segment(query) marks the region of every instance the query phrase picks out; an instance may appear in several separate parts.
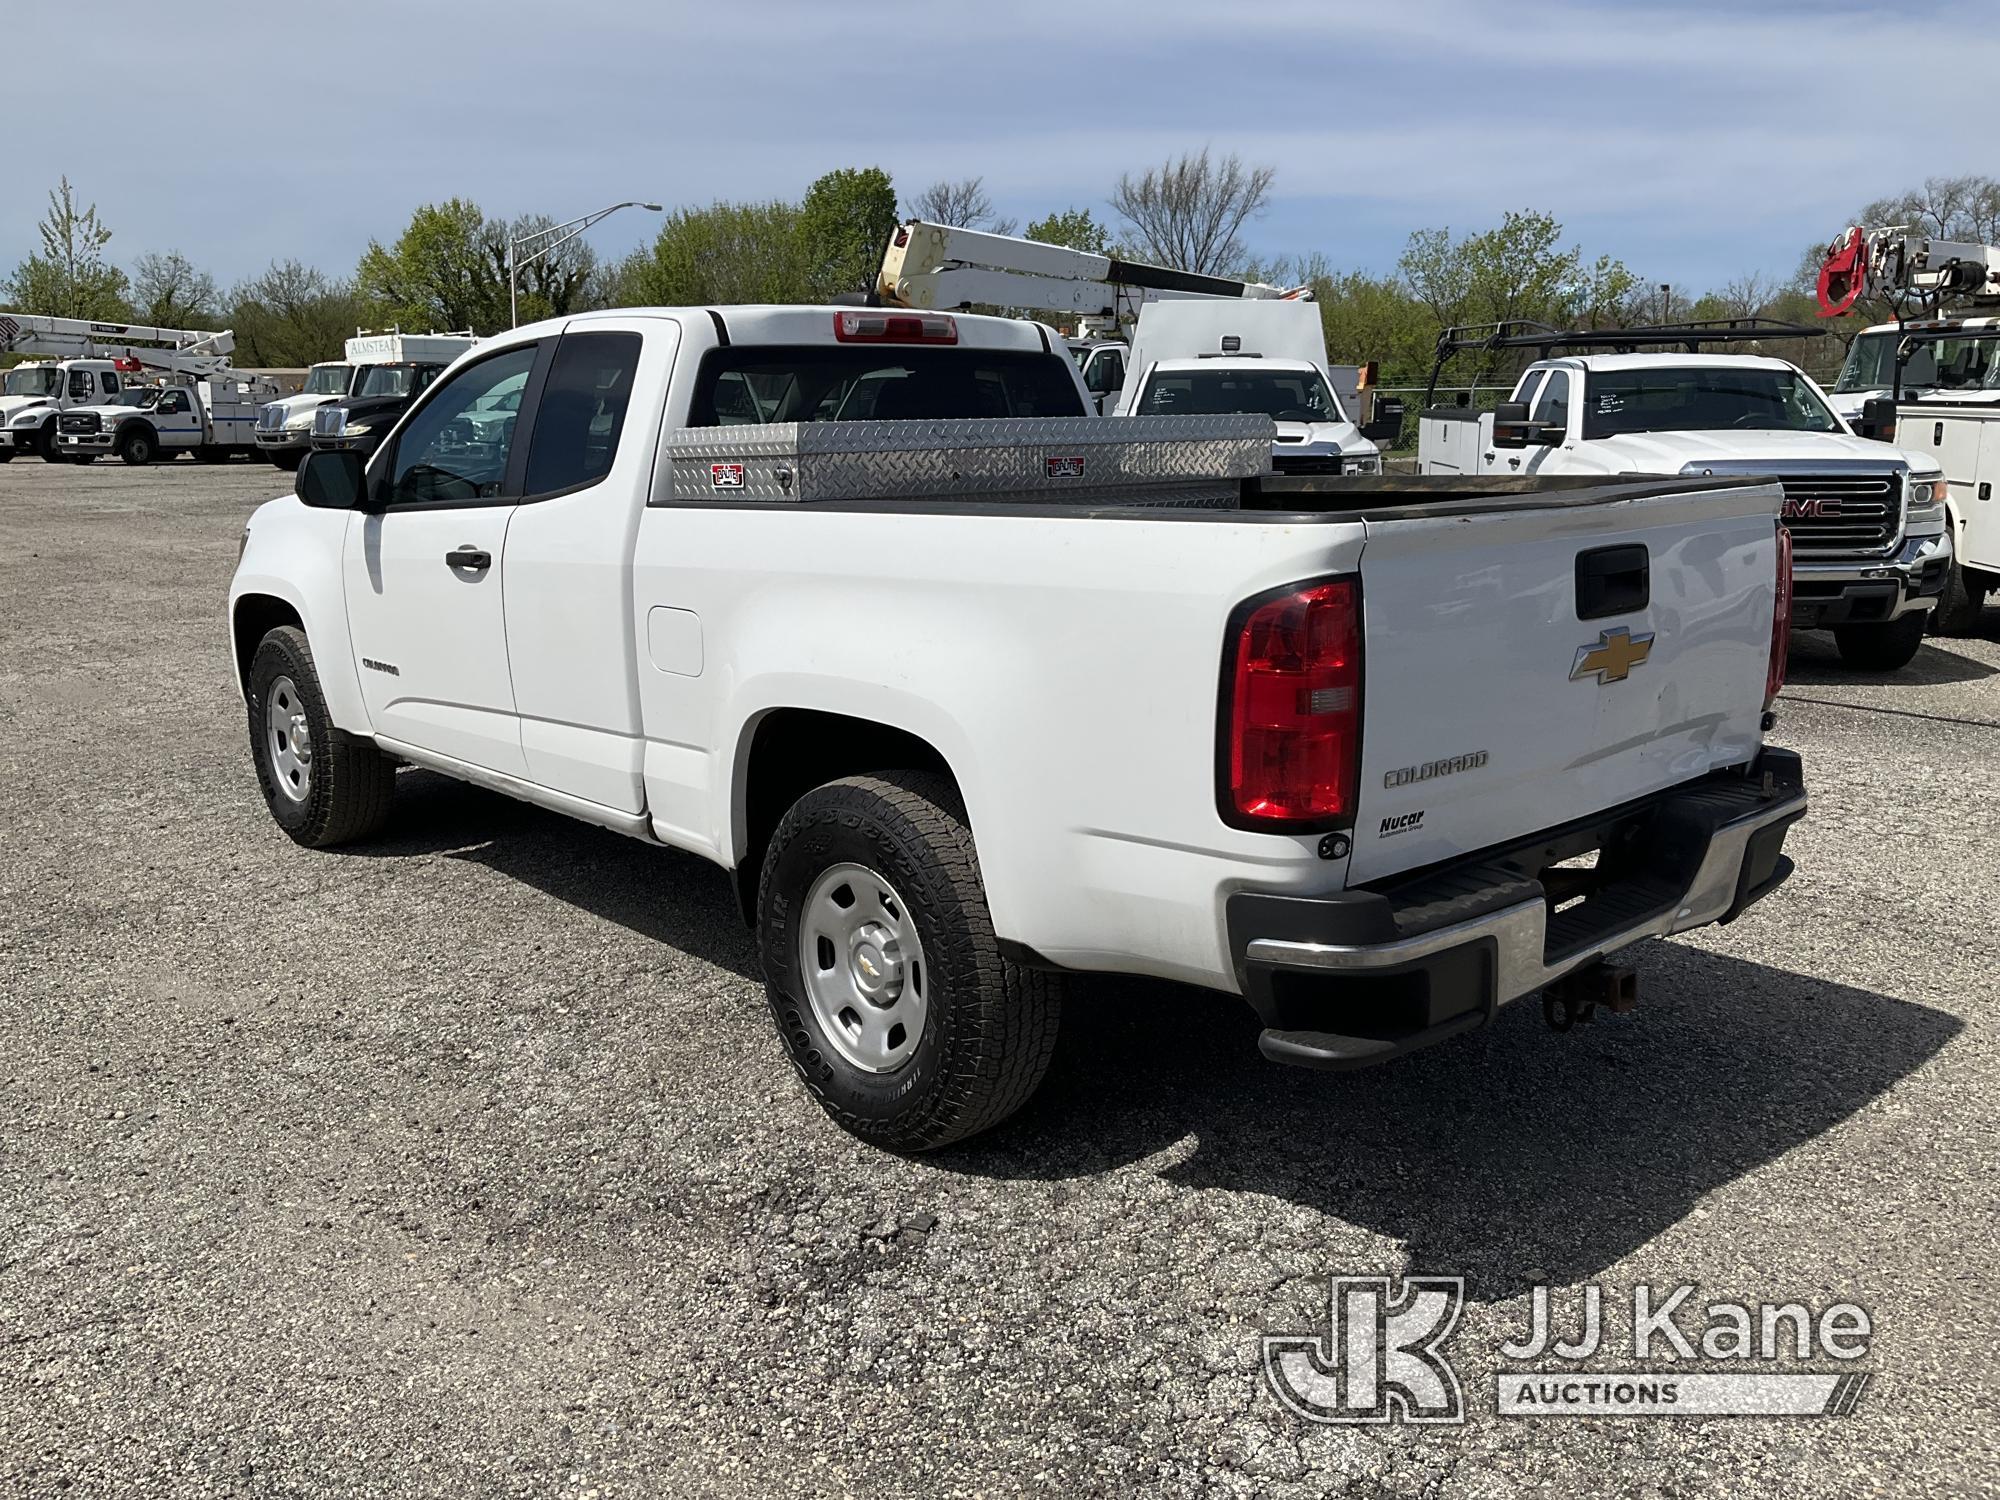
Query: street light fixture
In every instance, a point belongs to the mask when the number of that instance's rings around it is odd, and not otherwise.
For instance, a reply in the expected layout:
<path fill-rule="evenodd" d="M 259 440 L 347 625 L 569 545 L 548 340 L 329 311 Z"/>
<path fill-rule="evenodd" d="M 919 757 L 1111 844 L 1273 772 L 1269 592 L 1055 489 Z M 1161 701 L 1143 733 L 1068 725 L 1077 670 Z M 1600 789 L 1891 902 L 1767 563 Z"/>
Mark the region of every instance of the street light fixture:
<path fill-rule="evenodd" d="M 536 230 L 522 236 L 510 236 L 508 244 L 508 266 L 510 301 L 510 326 L 518 328 L 518 271 L 549 255 L 612 214 L 626 208 L 638 208 L 657 213 L 665 211 L 660 203 L 627 200 L 563 223 Z M 550 241 L 523 258 L 519 254 L 521 247 L 543 239 Z"/>

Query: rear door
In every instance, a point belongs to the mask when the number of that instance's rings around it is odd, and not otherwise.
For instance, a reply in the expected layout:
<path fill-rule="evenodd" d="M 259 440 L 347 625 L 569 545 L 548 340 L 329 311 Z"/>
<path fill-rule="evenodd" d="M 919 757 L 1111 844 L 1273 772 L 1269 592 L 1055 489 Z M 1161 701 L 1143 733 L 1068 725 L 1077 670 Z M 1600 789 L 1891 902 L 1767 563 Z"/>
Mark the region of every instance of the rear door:
<path fill-rule="evenodd" d="M 1748 483 L 1592 503 L 1368 521 L 1361 567 L 1365 623 L 1363 762 L 1350 879 L 1363 883 L 1560 825 L 1749 759 L 1758 749 L 1775 599 L 1777 489 Z"/>
<path fill-rule="evenodd" d="M 417 409 L 370 472 L 380 510 L 350 518 L 343 567 L 344 588 L 363 695 L 376 732 L 393 740 L 516 777 L 526 777 L 526 765 L 509 673 L 503 592 L 503 561 L 507 532 L 521 493 L 523 456 L 515 450 L 512 428 L 487 432 L 472 416 L 497 391 L 519 386 L 524 373 L 531 391 L 546 365 L 542 345 L 514 345 L 460 370 Z"/>

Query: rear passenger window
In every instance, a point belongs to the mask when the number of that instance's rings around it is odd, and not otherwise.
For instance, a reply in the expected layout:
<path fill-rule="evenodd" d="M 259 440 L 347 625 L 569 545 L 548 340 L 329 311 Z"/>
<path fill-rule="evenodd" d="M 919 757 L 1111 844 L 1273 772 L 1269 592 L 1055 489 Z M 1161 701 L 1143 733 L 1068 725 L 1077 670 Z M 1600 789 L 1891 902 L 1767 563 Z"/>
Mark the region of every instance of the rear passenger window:
<path fill-rule="evenodd" d="M 578 488 L 601 480 L 612 466 L 626 417 L 642 340 L 637 333 L 602 332 L 566 335 L 560 340 L 534 420 L 524 493 L 531 496 Z"/>

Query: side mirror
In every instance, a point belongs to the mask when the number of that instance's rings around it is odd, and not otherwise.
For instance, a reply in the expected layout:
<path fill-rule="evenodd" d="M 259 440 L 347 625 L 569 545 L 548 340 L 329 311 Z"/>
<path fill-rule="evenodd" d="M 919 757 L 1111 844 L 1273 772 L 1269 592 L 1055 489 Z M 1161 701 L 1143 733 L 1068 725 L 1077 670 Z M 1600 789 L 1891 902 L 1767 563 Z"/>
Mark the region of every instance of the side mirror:
<path fill-rule="evenodd" d="M 1518 449 L 1529 446 L 1531 426 L 1527 404 L 1519 402 L 1502 402 L 1494 408 L 1492 442 L 1495 448 Z"/>
<path fill-rule="evenodd" d="M 1861 415 L 1853 425 L 1858 436 L 1886 443 L 1894 441 L 1896 430 L 1896 403 L 1890 398 L 1872 398 L 1864 403 Z"/>
<path fill-rule="evenodd" d="M 296 473 L 295 494 L 302 503 L 310 507 L 348 510 L 363 509 L 366 492 L 364 463 L 361 455 L 352 451 L 312 451 L 307 454 Z"/>
<path fill-rule="evenodd" d="M 1362 435 L 1372 441 L 1394 443 L 1401 438 L 1406 412 L 1405 403 L 1400 399 L 1376 397 L 1370 421 L 1361 427 Z"/>

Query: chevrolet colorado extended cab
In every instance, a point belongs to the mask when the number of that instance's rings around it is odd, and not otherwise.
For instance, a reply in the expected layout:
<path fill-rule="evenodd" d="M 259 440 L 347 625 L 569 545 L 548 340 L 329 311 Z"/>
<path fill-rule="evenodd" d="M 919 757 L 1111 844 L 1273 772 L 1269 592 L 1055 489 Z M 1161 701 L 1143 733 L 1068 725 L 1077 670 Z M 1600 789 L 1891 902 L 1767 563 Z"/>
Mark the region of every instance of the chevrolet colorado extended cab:
<path fill-rule="evenodd" d="M 255 772 L 274 820 L 308 848 L 367 836 L 389 816 L 396 762 L 410 762 L 711 861 L 730 873 L 758 941 L 774 1023 L 797 1073 L 836 1121 L 898 1151 L 936 1147 L 994 1124 L 1027 1100 L 1048 1063 L 1067 971 L 1152 974 L 1246 997 L 1272 1060 L 1338 1069 L 1382 1061 L 1481 1025 L 1504 1003 L 1574 977 L 1632 941 L 1732 919 L 1790 873 L 1781 844 L 1806 804 L 1799 757 L 1761 742 L 1783 671 L 1789 574 L 1776 485 L 1737 477 L 1445 480 L 1273 476 L 1262 416 L 1095 418 L 1068 355 L 1037 325 L 977 316 L 850 309 L 725 307 L 590 313 L 501 334 L 451 365 L 372 455 L 318 452 L 249 522 L 226 608 Z M 461 419 L 518 386 L 515 420 L 477 438 Z"/>

